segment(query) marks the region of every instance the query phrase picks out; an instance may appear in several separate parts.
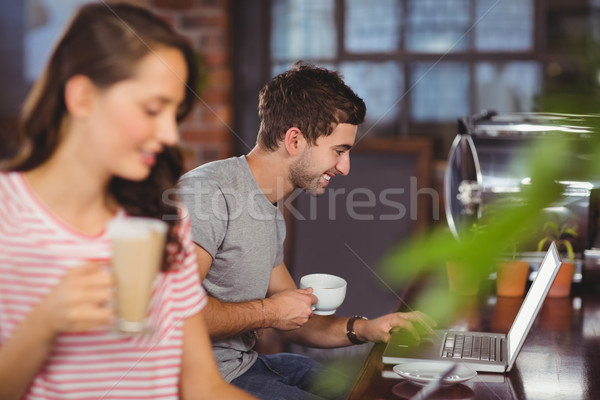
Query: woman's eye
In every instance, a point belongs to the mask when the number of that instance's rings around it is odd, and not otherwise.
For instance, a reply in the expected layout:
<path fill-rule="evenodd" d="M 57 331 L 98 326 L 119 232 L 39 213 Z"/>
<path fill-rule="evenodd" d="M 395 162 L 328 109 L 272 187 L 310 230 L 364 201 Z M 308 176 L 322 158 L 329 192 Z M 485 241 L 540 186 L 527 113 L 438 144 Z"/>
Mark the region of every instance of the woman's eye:
<path fill-rule="evenodd" d="M 160 111 L 159 110 L 151 109 L 146 108 L 145 110 L 146 114 L 150 116 L 154 116 L 158 115 Z"/>

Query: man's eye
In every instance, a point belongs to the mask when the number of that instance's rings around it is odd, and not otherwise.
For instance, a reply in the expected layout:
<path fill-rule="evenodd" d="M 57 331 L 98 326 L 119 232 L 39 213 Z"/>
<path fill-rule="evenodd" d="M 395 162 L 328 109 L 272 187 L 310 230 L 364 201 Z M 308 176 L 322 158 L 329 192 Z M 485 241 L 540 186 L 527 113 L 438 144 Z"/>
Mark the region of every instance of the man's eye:
<path fill-rule="evenodd" d="M 159 110 L 151 109 L 146 108 L 145 111 L 147 115 L 151 116 L 155 116 L 159 114 Z"/>

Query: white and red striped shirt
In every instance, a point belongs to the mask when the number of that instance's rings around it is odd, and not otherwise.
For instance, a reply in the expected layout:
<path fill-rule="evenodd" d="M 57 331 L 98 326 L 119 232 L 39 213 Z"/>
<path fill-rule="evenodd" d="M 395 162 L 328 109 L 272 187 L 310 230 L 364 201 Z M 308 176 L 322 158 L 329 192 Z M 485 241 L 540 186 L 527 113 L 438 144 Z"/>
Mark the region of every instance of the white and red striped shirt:
<path fill-rule="evenodd" d="M 185 252 L 181 265 L 166 273 L 160 273 L 155 280 L 149 314 L 153 334 L 129 337 L 109 329 L 83 333 L 65 333 L 58 336 L 46 361 L 35 377 L 25 397 L 31 399 L 177 399 L 183 335 L 183 320 L 198 313 L 207 302 L 206 295 L 199 282 L 194 251 L 189 230 L 189 218 L 182 230 L 182 240 Z M 89 259 L 110 259 L 110 245 L 106 233 L 93 237 L 82 235 L 58 220 L 38 199 L 20 172 L 0 173 L 0 346 L 10 338 L 16 327 L 32 309 L 59 281 L 68 269 L 82 265 Z M 124 214 L 120 213 L 116 218 L 122 218 Z"/>

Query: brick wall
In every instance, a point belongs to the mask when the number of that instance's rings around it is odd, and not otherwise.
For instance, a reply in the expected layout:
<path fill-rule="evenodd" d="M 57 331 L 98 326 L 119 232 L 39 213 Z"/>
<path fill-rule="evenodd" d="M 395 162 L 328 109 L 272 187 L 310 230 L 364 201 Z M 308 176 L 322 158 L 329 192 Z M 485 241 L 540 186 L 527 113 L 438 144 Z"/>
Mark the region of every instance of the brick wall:
<path fill-rule="evenodd" d="M 195 50 L 199 52 L 203 61 L 200 69 L 204 84 L 195 108 L 181 126 L 181 137 L 186 159 L 186 168 L 191 169 L 206 162 L 231 156 L 233 151 L 233 143 L 231 130 L 232 120 L 232 72 L 230 64 L 229 0 L 147 0 L 149 8 L 170 22 L 176 30 L 189 38 Z"/>

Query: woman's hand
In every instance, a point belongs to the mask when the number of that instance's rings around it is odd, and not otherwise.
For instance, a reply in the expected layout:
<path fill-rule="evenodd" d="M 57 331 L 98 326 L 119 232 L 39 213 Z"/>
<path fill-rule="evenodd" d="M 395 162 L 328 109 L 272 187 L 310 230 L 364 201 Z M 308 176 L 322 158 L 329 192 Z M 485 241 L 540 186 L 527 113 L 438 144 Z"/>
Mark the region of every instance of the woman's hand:
<path fill-rule="evenodd" d="M 112 324 L 113 318 L 113 311 L 110 306 L 113 289 L 112 275 L 98 262 L 92 262 L 70 270 L 52 290 L 26 317 L 17 327 L 10 338 L 0 346 L 0 399 L 23 397 L 32 380 L 42 366 L 52 348 L 55 336 L 62 332 L 87 331 Z"/>
<path fill-rule="evenodd" d="M 101 263 L 95 261 L 69 270 L 54 289 L 46 296 L 38 306 L 51 335 L 63 332 L 75 332 L 88 331 L 113 324 L 114 318 L 114 311 L 111 305 L 114 291 L 114 282 L 112 276 Z"/>

